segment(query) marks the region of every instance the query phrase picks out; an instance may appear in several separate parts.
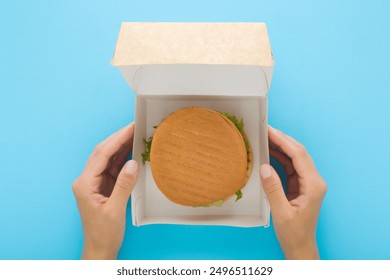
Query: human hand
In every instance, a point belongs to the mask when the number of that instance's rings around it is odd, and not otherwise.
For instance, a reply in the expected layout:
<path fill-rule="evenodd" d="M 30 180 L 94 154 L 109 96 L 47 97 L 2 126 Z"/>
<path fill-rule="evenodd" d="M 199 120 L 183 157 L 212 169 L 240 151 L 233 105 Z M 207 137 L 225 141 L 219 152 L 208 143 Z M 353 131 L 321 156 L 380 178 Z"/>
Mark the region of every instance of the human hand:
<path fill-rule="evenodd" d="M 82 259 L 116 259 L 118 253 L 123 241 L 126 221 L 126 209 L 128 200 L 131 193 L 136 182 L 138 174 L 138 166 L 136 161 L 132 160 L 126 162 L 128 156 L 132 148 L 134 129 L 134 123 L 118 131 L 96 146 L 89 159 L 82 174 L 73 183 L 72 187 L 77 203 L 81 218 L 84 235 L 84 243 L 82 255 Z"/>
<path fill-rule="evenodd" d="M 287 196 L 284 192 L 280 178 L 272 166 L 265 164 L 260 167 L 260 174 L 263 187 L 266 195 L 270 204 L 274 227 L 278 240 L 287 259 L 319 259 L 319 254 L 316 241 L 316 228 L 321 205 L 327 189 L 326 183 L 318 172 L 312 159 L 304 146 L 289 136 L 276 129 L 269 127 L 268 130 L 270 151 L 270 155 L 282 164 L 287 175 Z"/>

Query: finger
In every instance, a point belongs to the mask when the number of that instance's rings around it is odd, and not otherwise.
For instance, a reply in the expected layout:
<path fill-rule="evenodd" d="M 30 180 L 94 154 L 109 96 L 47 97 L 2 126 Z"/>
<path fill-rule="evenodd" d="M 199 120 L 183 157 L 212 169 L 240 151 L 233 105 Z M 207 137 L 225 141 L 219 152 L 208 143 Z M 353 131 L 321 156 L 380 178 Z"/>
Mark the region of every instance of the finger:
<path fill-rule="evenodd" d="M 285 134 L 284 135 L 297 145 L 301 144 L 296 140 L 290 136 Z"/>
<path fill-rule="evenodd" d="M 270 139 L 270 136 L 268 140 L 270 149 L 276 150 L 282 152 L 280 148 L 274 143 L 273 144 L 271 137 Z"/>
<path fill-rule="evenodd" d="M 107 168 L 104 174 L 106 174 L 112 179 L 113 183 L 110 185 L 109 192 L 108 196 L 110 196 L 117 178 L 124 164 L 127 160 L 132 149 L 133 139 L 133 138 L 129 141 L 127 142 L 130 144 L 126 144 L 124 145 L 128 145 L 123 147 L 112 159 L 107 167 Z"/>
<path fill-rule="evenodd" d="M 290 176 L 294 174 L 295 172 L 291 159 L 281 152 L 277 150 L 275 150 L 271 148 L 269 151 L 270 155 L 271 156 L 277 160 L 283 167 L 286 173 L 286 175 Z"/>
<path fill-rule="evenodd" d="M 122 147 L 128 145 L 128 143 L 132 138 L 134 134 L 134 124 L 130 124 L 130 125 L 123 128 L 118 131 L 112 135 L 107 139 L 101 143 L 97 145 L 97 146 L 88 160 L 85 168 L 85 172 L 89 174 L 94 176 L 98 176 L 102 174 L 105 170 L 116 153 L 120 151 Z"/>
<path fill-rule="evenodd" d="M 119 174 L 115 185 L 111 195 L 107 203 L 111 208 L 121 211 L 125 211 L 126 209 L 127 203 L 131 193 L 135 185 L 137 179 L 138 173 L 138 165 L 136 161 L 130 159 L 123 167 Z"/>
<path fill-rule="evenodd" d="M 276 129 L 269 127 L 268 132 L 269 138 L 271 142 L 278 146 L 280 150 L 284 152 L 292 161 L 294 168 L 299 176 L 303 176 L 317 172 L 317 170 L 312 159 L 302 144 L 299 143 L 286 135 L 280 131 Z"/>
<path fill-rule="evenodd" d="M 276 150 L 270 149 L 270 155 L 278 161 L 283 167 L 287 176 L 287 197 L 290 201 L 292 197 L 296 197 L 299 193 L 299 185 L 297 173 L 295 171 L 294 167 L 290 158 L 289 158 L 283 153 L 278 150 Z"/>
<path fill-rule="evenodd" d="M 268 140 L 269 144 L 269 147 L 272 149 L 277 150 L 281 152 L 283 152 L 277 144 L 276 144 L 271 140 L 273 140 L 270 136 Z M 268 125 L 268 133 L 271 129 L 275 129 L 270 125 Z"/>
<path fill-rule="evenodd" d="M 302 194 L 306 192 L 306 189 L 303 187 L 300 188 L 300 183 L 299 185 L 298 177 L 297 173 L 295 173 L 291 176 L 288 176 L 287 181 L 287 197 L 289 201 L 294 198 L 298 196 L 302 193 Z"/>
<path fill-rule="evenodd" d="M 133 134 L 130 139 L 123 144 L 120 150 L 116 153 L 115 158 L 113 158 L 113 164 L 118 164 L 118 162 L 121 168 L 132 150 L 133 147 L 134 131 L 133 129 Z"/>
<path fill-rule="evenodd" d="M 128 125 L 122 128 L 115 132 L 103 141 L 102 140 L 101 144 L 104 144 L 109 141 L 113 138 L 116 137 L 117 134 L 120 133 L 127 128 L 134 126 L 134 122 L 133 122 Z"/>
<path fill-rule="evenodd" d="M 112 176 L 116 178 L 118 175 L 125 162 L 126 162 L 132 150 L 133 142 L 133 138 L 128 142 L 127 146 L 122 149 L 116 154 L 116 158 L 113 161 L 110 167 L 109 166 L 109 171 Z"/>
<path fill-rule="evenodd" d="M 263 188 L 269 202 L 272 214 L 276 218 L 280 217 L 284 217 L 289 214 L 290 207 L 289 203 L 284 192 L 281 181 L 275 170 L 268 164 L 263 164 L 260 168 L 260 175 Z"/>
<path fill-rule="evenodd" d="M 132 145 L 133 141 L 132 139 L 128 142 L 131 143 L 131 146 L 126 148 L 127 149 L 122 149 L 113 157 L 112 161 L 110 161 L 105 172 L 108 172 L 112 177 L 116 179 L 124 164 L 128 159 L 129 156 L 132 149 Z"/>
<path fill-rule="evenodd" d="M 111 194 L 113 189 L 116 182 L 116 178 L 118 177 L 114 177 L 110 174 L 106 172 L 104 172 L 102 178 L 102 183 L 100 184 L 99 191 L 100 194 L 106 197 L 109 197 Z"/>

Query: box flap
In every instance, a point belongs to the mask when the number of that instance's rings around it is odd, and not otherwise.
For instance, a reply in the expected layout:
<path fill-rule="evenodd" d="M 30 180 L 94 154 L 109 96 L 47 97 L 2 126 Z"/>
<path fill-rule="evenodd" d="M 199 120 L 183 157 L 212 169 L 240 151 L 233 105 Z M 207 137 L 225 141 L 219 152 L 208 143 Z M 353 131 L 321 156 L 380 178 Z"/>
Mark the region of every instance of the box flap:
<path fill-rule="evenodd" d="M 138 94 L 172 94 L 243 95 L 265 95 L 271 82 L 273 65 L 274 63 L 265 23 L 122 23 L 111 65 L 118 66 L 131 88 Z"/>

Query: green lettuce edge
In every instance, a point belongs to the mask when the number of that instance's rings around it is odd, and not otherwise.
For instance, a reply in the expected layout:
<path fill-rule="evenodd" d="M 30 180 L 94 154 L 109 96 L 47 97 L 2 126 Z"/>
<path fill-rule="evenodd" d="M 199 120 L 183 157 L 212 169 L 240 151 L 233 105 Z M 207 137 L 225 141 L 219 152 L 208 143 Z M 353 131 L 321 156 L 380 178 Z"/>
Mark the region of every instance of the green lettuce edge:
<path fill-rule="evenodd" d="M 239 119 L 235 116 L 225 112 L 219 112 L 223 115 L 229 119 L 235 126 L 238 129 L 242 136 L 244 141 L 247 153 L 249 153 L 249 145 L 248 141 L 244 135 L 244 123 L 243 118 Z"/>
<path fill-rule="evenodd" d="M 144 139 L 143 140 L 144 147 L 144 151 L 141 155 L 142 157 L 142 161 L 144 165 L 146 161 L 150 161 L 150 154 L 151 148 L 153 137 L 150 137 L 148 140 Z"/>

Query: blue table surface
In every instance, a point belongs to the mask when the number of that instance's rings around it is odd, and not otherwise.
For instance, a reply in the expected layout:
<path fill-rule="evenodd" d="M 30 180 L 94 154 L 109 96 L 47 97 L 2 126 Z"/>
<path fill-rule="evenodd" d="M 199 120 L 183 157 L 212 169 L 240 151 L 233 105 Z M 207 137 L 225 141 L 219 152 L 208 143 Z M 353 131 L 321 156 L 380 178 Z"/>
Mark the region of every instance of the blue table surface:
<path fill-rule="evenodd" d="M 178 1 L 90 1 L 30 1 L 2 1 L 0 10 L 0 259 L 79 259 L 82 246 L 81 222 L 71 188 L 72 181 L 81 173 L 86 160 L 96 144 L 121 127 L 134 120 L 134 94 L 128 87 L 118 70 L 109 63 L 115 46 L 120 23 L 124 21 L 186 21 L 241 22 L 266 21 L 275 60 L 274 76 L 269 94 L 269 122 L 305 144 L 329 187 L 320 215 L 317 236 L 321 256 L 325 259 L 390 259 L 390 178 L 389 174 L 390 98 L 390 1 L 301 1 L 210 1 L 206 0 Z M 272 228 L 245 228 L 161 225 L 134 227 L 129 224 L 119 257 L 125 259 L 279 259 L 284 257 Z"/>

